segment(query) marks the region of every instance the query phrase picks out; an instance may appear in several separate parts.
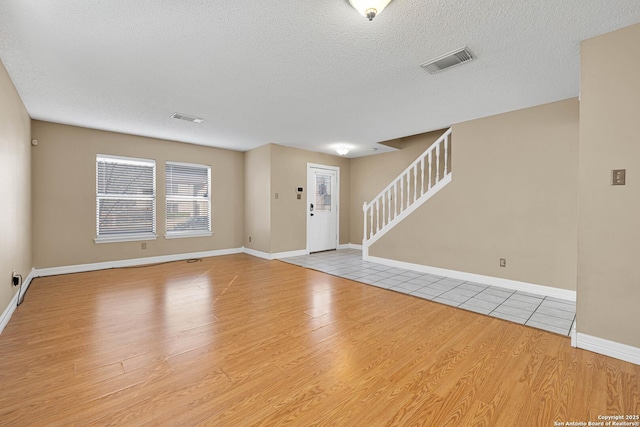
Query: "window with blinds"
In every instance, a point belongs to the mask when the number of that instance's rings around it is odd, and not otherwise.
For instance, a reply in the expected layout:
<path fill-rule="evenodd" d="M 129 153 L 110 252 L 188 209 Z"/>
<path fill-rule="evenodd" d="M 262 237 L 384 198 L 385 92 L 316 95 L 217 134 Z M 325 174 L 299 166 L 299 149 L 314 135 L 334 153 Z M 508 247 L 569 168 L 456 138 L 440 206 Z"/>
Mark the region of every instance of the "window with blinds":
<path fill-rule="evenodd" d="M 155 222 L 156 218 L 155 203 L 155 161 L 151 160 L 117 157 L 98 154 L 96 160 L 96 213 L 97 233 L 96 242 L 143 240 L 156 238 Z"/>
<path fill-rule="evenodd" d="M 204 165 L 179 163 L 173 162 L 166 162 L 166 237 L 211 236 L 211 204 L 210 200 L 211 178 L 211 167 Z"/>

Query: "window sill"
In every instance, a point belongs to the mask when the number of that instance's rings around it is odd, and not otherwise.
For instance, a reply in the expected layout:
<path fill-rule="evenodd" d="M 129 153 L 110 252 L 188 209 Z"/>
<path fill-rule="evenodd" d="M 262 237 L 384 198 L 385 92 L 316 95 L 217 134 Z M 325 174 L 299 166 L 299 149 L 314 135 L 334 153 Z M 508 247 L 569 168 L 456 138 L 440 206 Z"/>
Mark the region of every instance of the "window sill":
<path fill-rule="evenodd" d="M 188 237 L 210 237 L 214 234 L 211 232 L 186 232 L 182 233 L 173 233 L 165 234 L 164 238 L 167 239 L 190 238 Z"/>
<path fill-rule="evenodd" d="M 111 236 L 99 236 L 94 239 L 94 242 L 97 244 L 107 243 L 128 242 L 141 241 L 152 240 L 156 240 L 158 236 L 154 234 L 139 234 L 135 235 L 131 235 Z"/>

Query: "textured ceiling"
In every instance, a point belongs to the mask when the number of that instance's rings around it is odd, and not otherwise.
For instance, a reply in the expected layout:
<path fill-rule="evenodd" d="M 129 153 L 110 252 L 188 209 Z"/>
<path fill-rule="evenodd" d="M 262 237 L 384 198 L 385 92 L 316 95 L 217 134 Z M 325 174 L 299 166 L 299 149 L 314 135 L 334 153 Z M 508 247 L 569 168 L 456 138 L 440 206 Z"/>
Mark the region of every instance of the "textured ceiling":
<path fill-rule="evenodd" d="M 389 150 L 377 142 L 429 131 L 472 119 L 577 96 L 579 91 L 579 41 L 640 22 L 640 0 L 549 0 L 529 1 L 513 0 L 395 0 L 370 23 L 344 0 L 289 0 L 267 1 L 219 0 L 94 0 L 0 0 L 0 55 L 33 119 L 37 119 L 244 151 L 270 142 L 328 153 L 341 142 L 353 147 L 349 157 L 370 154 L 372 147 Z M 466 44 L 478 56 L 476 61 L 430 76 L 419 64 Z M 206 118 L 203 124 L 195 124 L 169 118 L 174 111 Z"/>

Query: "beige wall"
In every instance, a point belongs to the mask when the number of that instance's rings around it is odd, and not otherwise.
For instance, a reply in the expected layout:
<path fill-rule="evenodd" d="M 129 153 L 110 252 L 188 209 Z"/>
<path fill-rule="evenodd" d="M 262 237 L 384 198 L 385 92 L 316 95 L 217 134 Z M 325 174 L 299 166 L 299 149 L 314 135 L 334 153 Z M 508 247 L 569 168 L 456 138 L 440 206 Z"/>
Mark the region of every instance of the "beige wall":
<path fill-rule="evenodd" d="M 349 222 L 350 178 L 350 161 L 346 158 L 294 148 L 277 145 L 271 145 L 271 252 L 274 253 L 306 249 L 306 200 L 309 189 L 307 185 L 307 163 L 312 163 L 340 167 L 339 244 L 349 243 L 349 236 L 350 226 Z M 295 191 L 298 186 L 304 187 L 304 193 L 301 200 L 297 200 Z M 279 199 L 274 199 L 277 192 Z"/>
<path fill-rule="evenodd" d="M 245 199 L 245 226 L 244 247 L 268 253 L 271 247 L 271 211 L 270 204 L 271 182 L 271 153 L 272 145 L 269 144 L 246 152 L 244 165 L 245 181 L 244 195 Z"/>
<path fill-rule="evenodd" d="M 33 264 L 37 268 L 72 265 L 155 256 L 242 247 L 244 220 L 244 153 L 194 145 L 37 121 L 32 122 L 32 137 L 39 139 L 39 145 L 33 149 L 32 158 L 33 202 Z M 96 212 L 95 168 L 96 154 L 104 154 L 152 159 L 156 160 L 157 229 L 158 239 L 147 242 L 147 250 L 141 250 L 141 242 L 107 243 L 96 244 L 93 240 L 96 234 L 95 216 Z M 164 165 L 166 160 L 210 165 L 212 170 L 212 222 L 213 236 L 176 239 L 164 239 L 165 210 Z"/>
<path fill-rule="evenodd" d="M 25 278 L 30 273 L 32 265 L 31 250 L 31 171 L 30 118 L 3 64 L 0 62 L 0 196 L 3 205 L 0 211 L 0 316 L 19 289 L 11 285 L 12 270 L 15 270 Z"/>
<path fill-rule="evenodd" d="M 452 182 L 439 193 L 371 247 L 370 255 L 430 266 L 526 282 L 571 290 L 576 290 L 578 162 L 578 100 L 572 99 L 472 121 L 452 126 Z M 499 258 L 507 258 L 507 268 L 499 268 Z M 376 170 L 358 171 L 373 176 Z"/>
<path fill-rule="evenodd" d="M 635 52 L 640 41 L 640 24 L 585 41 L 581 45 L 580 163 L 580 194 L 578 264 L 577 328 L 579 332 L 640 348 L 640 333 L 638 318 L 640 298 L 640 270 L 638 266 L 640 254 L 640 124 L 640 57 L 628 53 Z M 626 186 L 610 186 L 611 169 L 626 169 L 627 181 Z"/>
<path fill-rule="evenodd" d="M 362 244 L 363 234 L 363 212 L 362 207 L 365 202 L 369 202 L 406 168 L 436 140 L 446 131 L 442 130 L 403 138 L 391 141 L 387 144 L 399 149 L 396 151 L 352 159 L 351 164 L 351 177 L 350 188 L 351 192 L 350 209 L 350 242 L 354 244 Z"/>

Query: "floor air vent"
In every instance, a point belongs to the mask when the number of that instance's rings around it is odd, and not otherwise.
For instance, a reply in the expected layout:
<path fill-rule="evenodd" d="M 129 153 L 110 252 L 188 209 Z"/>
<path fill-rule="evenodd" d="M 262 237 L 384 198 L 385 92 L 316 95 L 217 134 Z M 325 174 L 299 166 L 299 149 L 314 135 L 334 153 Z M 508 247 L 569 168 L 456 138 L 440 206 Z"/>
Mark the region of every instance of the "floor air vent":
<path fill-rule="evenodd" d="M 171 115 L 171 118 L 187 121 L 195 123 L 201 123 L 206 119 L 202 118 L 188 115 L 179 113 L 175 113 Z"/>
<path fill-rule="evenodd" d="M 432 60 L 426 62 L 420 65 L 428 72 L 434 74 L 454 66 L 468 62 L 475 58 L 472 52 L 465 46 L 465 47 L 453 51 L 440 56 Z"/>

